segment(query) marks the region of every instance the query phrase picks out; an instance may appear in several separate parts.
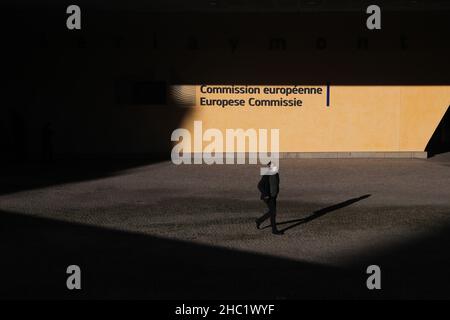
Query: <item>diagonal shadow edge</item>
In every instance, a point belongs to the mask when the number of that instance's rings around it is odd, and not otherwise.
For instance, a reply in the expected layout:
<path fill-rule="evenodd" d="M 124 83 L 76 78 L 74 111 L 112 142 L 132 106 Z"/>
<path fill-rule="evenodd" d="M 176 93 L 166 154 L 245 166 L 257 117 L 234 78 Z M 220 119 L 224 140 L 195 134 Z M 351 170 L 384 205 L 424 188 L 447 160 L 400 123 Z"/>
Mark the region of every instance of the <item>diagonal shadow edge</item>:
<path fill-rule="evenodd" d="M 190 298 L 216 299 L 221 298 L 270 298 L 304 296 L 324 297 L 328 295 L 320 290 L 309 292 L 297 289 L 301 286 L 313 286 L 309 279 L 317 279 L 318 283 L 327 284 L 320 279 L 332 277 L 340 279 L 337 275 L 347 272 L 338 268 L 312 263 L 196 243 L 116 230 L 100 227 L 31 216 L 9 211 L 0 211 L 0 246 L 2 254 L 1 274 L 3 279 L 0 294 L 0 299 L 21 298 L 41 299 L 46 298 L 95 298 L 183 299 Z M 70 292 L 65 287 L 67 265 L 79 264 L 84 276 L 83 291 L 79 293 Z M 298 280 L 291 280 L 286 276 L 269 279 L 265 276 L 270 270 L 295 276 Z M 336 283 L 334 287 L 339 288 L 342 284 Z"/>
<path fill-rule="evenodd" d="M 340 269 L 307 262 L 300 262 L 196 244 L 98 227 L 34 217 L 11 211 L 0 211 L 0 248 L 2 252 L 0 298 L 5 299 L 170 299 L 246 299 L 311 299 L 444 298 L 448 298 L 450 256 L 446 245 L 450 240 L 450 225 L 444 224 L 430 232 L 410 238 L 401 243 L 383 245 L 374 250 L 352 252 L 353 260 Z M 65 267 L 78 262 L 83 271 L 83 292 L 69 292 L 65 286 Z M 383 290 L 373 292 L 364 287 L 367 276 L 364 268 L 373 263 L 380 265 L 383 271 Z"/>

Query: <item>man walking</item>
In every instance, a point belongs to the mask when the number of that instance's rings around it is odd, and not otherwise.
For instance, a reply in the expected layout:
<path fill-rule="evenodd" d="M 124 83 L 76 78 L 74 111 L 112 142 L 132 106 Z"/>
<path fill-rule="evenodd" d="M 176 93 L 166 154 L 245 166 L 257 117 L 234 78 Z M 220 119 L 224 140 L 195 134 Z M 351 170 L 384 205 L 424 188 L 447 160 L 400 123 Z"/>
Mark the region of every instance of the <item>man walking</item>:
<path fill-rule="evenodd" d="M 278 195 L 279 191 L 279 177 L 278 168 L 270 162 L 268 164 L 268 174 L 263 175 L 260 180 L 258 184 L 258 188 L 261 193 L 261 199 L 265 202 L 268 207 L 269 211 L 259 218 L 255 220 L 257 229 L 260 229 L 260 224 L 270 217 L 271 225 L 273 234 L 280 235 L 284 233 L 278 230 L 276 224 L 276 199 Z"/>

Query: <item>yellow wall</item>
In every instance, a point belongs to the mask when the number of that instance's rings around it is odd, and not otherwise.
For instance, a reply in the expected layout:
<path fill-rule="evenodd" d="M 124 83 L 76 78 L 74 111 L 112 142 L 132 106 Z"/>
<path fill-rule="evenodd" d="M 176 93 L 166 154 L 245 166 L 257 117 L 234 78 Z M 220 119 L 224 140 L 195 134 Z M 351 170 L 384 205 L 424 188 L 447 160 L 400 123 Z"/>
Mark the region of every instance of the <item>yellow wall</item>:
<path fill-rule="evenodd" d="M 202 94 L 199 86 L 182 86 L 180 96 L 195 92 L 195 99 L 182 123 L 182 127 L 193 131 L 193 121 L 198 120 L 203 121 L 203 130 L 210 128 L 219 128 L 225 136 L 226 128 L 240 128 L 244 129 L 255 128 L 280 128 L 280 152 L 303 152 L 394 151 L 424 151 L 426 145 L 444 114 L 450 104 L 450 86 L 331 86 L 330 97 L 330 106 L 326 108 L 326 86 L 321 86 L 324 92 L 321 96 L 303 95 L 292 95 L 304 101 L 302 107 L 251 107 L 247 105 L 243 107 L 223 107 L 199 106 L 200 96 L 211 98 L 247 98 L 255 95 Z M 276 96 L 256 96 L 263 99 Z"/>

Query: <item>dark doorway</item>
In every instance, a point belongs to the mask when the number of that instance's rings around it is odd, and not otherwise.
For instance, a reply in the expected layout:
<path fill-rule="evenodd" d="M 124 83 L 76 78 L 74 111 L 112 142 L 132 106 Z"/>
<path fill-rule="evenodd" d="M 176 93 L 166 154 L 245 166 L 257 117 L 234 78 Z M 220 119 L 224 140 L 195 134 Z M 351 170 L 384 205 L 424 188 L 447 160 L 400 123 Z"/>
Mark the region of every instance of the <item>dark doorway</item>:
<path fill-rule="evenodd" d="M 425 151 L 427 151 L 429 157 L 442 153 L 450 151 L 450 107 L 448 107 L 444 115 L 432 136 L 426 147 Z"/>

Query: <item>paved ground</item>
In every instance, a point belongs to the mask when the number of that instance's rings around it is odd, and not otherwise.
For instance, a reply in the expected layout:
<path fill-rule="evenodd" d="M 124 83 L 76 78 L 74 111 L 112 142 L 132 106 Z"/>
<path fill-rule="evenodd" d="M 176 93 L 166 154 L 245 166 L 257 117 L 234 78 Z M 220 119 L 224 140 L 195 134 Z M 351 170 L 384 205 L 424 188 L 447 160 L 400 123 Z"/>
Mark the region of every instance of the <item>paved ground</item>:
<path fill-rule="evenodd" d="M 87 164 L 57 165 L 53 168 L 33 167 L 4 167 L 0 184 L 0 246 L 3 252 L 1 297 L 140 298 L 344 298 L 450 298 L 450 192 L 450 156 L 445 154 L 426 160 L 388 159 L 322 159 L 282 160 L 280 167 L 281 189 L 278 205 L 278 220 L 286 235 L 273 236 L 269 228 L 256 230 L 253 220 L 265 210 L 257 194 L 258 167 L 249 165 L 223 166 L 176 166 L 168 162 L 109 168 Z M 85 274 L 83 291 L 76 293 L 65 290 L 65 266 L 78 263 Z M 381 265 L 382 273 L 382 291 L 367 291 L 365 268 L 371 264 Z"/>

